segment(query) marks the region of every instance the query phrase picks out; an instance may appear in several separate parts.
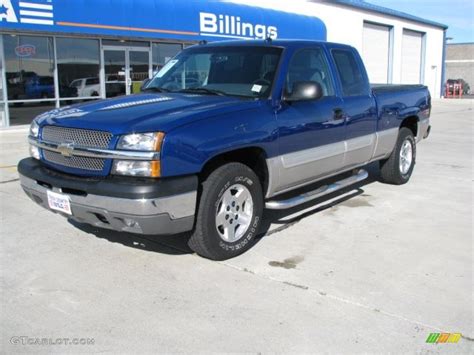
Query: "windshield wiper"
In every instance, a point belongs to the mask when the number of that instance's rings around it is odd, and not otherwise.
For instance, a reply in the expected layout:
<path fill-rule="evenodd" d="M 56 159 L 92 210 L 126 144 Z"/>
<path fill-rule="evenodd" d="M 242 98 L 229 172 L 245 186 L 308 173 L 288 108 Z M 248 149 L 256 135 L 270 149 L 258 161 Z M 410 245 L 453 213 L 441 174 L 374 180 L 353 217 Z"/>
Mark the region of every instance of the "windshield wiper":
<path fill-rule="evenodd" d="M 150 87 L 146 88 L 143 88 L 142 91 L 146 91 L 163 92 L 170 92 L 171 90 L 159 87 Z"/>
<path fill-rule="evenodd" d="M 177 91 L 177 92 L 184 93 L 197 93 L 208 94 L 212 95 L 225 96 L 227 95 L 226 92 L 218 90 L 206 88 L 204 87 L 196 87 L 192 88 L 188 88 Z"/>

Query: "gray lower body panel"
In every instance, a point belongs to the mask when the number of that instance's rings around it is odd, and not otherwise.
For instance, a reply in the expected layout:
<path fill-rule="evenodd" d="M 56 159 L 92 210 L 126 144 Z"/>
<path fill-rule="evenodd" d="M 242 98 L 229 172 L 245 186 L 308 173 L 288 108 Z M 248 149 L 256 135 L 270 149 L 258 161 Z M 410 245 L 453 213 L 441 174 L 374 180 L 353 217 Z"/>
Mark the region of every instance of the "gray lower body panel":
<path fill-rule="evenodd" d="M 398 135 L 399 128 L 394 128 L 367 135 L 350 139 L 343 141 L 278 156 L 267 160 L 267 166 L 269 173 L 269 184 L 266 197 L 269 198 L 344 172 L 359 167 L 363 166 L 373 161 L 383 159 L 389 156 L 395 145 Z"/>

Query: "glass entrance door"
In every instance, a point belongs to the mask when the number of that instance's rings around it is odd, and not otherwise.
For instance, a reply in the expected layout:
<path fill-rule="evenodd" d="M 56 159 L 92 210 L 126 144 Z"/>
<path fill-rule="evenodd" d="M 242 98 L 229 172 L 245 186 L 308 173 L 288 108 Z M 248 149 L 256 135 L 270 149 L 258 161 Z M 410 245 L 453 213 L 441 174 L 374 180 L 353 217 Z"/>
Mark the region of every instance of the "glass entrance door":
<path fill-rule="evenodd" d="M 150 50 L 147 48 L 131 48 L 104 46 L 104 62 L 105 84 L 106 98 L 124 95 L 139 93 L 142 81 L 149 77 L 150 69 Z"/>

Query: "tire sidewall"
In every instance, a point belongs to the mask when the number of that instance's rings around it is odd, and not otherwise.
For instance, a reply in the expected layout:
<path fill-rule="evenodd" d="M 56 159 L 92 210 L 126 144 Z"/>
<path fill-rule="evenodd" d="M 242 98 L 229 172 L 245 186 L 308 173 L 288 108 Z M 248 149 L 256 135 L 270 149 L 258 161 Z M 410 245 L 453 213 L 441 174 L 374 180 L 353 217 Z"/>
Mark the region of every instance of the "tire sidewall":
<path fill-rule="evenodd" d="M 232 257 L 240 254 L 249 249 L 254 243 L 259 230 L 262 217 L 263 203 L 262 192 L 259 180 L 250 169 L 248 173 L 241 171 L 237 175 L 230 171 L 223 176 L 214 188 L 210 191 L 206 205 L 210 207 L 204 211 L 204 223 L 209 242 L 212 252 L 220 255 L 224 258 Z M 238 240 L 231 243 L 226 241 L 221 238 L 217 230 L 215 219 L 219 205 L 219 201 L 227 189 L 236 184 L 240 184 L 246 187 L 252 195 L 253 205 L 253 212 L 251 222 L 245 234 Z"/>
<path fill-rule="evenodd" d="M 415 138 L 411 131 L 407 129 L 401 129 L 399 140 L 397 146 L 397 160 L 396 158 L 397 169 L 400 179 L 404 182 L 408 182 L 413 172 L 416 162 L 416 143 Z M 408 140 L 412 147 L 412 162 L 410 168 L 406 174 L 403 174 L 400 170 L 399 164 L 401 152 L 404 142 Z"/>

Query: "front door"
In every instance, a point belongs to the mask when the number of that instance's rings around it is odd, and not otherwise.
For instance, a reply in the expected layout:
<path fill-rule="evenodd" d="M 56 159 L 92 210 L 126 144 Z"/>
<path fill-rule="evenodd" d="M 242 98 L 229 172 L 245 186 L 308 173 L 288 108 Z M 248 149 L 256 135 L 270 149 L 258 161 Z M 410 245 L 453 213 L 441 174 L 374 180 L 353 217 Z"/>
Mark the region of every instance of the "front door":
<path fill-rule="evenodd" d="M 274 193 L 281 192 L 297 186 L 306 184 L 316 179 L 330 174 L 340 169 L 343 164 L 345 148 L 344 141 L 346 123 L 340 112 L 343 104 L 341 99 L 336 94 L 326 55 L 323 49 L 319 47 L 313 47 L 300 50 L 294 54 L 289 64 L 285 90 L 290 93 L 294 83 L 300 81 L 316 81 L 322 86 L 323 96 L 320 100 L 283 103 L 277 117 L 279 129 L 279 141 L 280 153 L 277 164 L 279 170 L 277 186 L 273 186 Z"/>
<path fill-rule="evenodd" d="M 150 52 L 148 48 L 133 48 L 125 47 L 104 46 L 104 63 L 105 85 L 106 98 L 124 95 L 139 93 L 142 81 L 149 77 L 150 69 Z"/>

